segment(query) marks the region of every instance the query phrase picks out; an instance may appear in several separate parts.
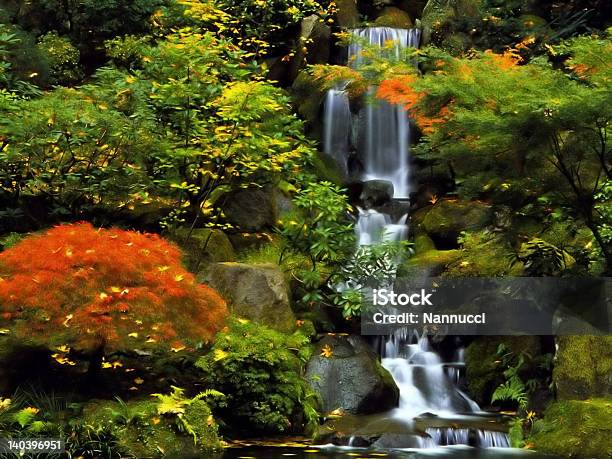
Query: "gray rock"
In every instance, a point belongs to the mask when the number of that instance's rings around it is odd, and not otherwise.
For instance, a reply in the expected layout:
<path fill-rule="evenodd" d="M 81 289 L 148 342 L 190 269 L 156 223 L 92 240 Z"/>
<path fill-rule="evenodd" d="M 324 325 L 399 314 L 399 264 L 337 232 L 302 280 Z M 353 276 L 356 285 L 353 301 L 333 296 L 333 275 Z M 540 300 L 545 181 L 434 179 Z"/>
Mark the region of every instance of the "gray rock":
<path fill-rule="evenodd" d="M 295 55 L 292 61 L 292 68 L 291 72 L 293 79 L 297 76 L 299 71 L 308 65 L 317 64 L 324 64 L 328 63 L 330 55 L 330 46 L 331 30 L 317 15 L 312 15 L 302 19 L 300 30 L 300 35 L 297 42 L 297 48 L 295 51 Z"/>
<path fill-rule="evenodd" d="M 232 224 L 244 230 L 259 231 L 267 227 L 271 227 L 276 223 L 277 217 L 277 212 L 274 193 L 271 189 L 263 188 L 256 188 L 254 189 L 244 189 L 232 191 L 220 198 L 220 202 L 227 220 Z"/>
<path fill-rule="evenodd" d="M 295 317 L 290 305 L 289 287 L 280 268 L 273 264 L 251 265 L 240 263 L 217 263 L 212 265 L 205 278 L 206 283 L 218 291 L 227 301 L 231 313 L 236 315 L 265 325 L 280 331 L 289 332 L 295 328 Z"/>
<path fill-rule="evenodd" d="M 390 181 L 380 180 L 371 180 L 363 183 L 363 188 L 359 199 L 366 208 L 370 208 L 384 205 L 390 203 L 393 197 L 394 191 L 393 185 Z"/>
<path fill-rule="evenodd" d="M 388 410 L 397 406 L 399 401 L 399 390 L 388 371 L 381 366 L 377 358 L 359 337 L 326 336 L 317 344 L 315 352 L 307 365 L 306 378 L 315 391 L 321 395 L 323 413 L 339 409 L 351 414 L 369 414 Z M 322 349 L 327 345 L 333 354 L 329 357 L 321 355 Z"/>

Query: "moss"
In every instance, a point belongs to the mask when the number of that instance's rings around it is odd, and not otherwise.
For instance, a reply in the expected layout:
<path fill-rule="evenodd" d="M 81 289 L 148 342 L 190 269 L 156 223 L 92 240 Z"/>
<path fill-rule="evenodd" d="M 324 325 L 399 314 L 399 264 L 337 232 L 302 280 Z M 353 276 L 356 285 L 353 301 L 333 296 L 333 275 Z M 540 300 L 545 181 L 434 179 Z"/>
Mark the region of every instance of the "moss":
<path fill-rule="evenodd" d="M 375 25 L 381 27 L 387 27 L 402 28 L 407 29 L 413 27 L 413 22 L 408 13 L 396 7 L 390 6 L 383 8 L 380 14 L 375 21 Z"/>
<path fill-rule="evenodd" d="M 408 259 L 400 268 L 398 275 L 401 276 L 408 276 L 426 269 L 430 271 L 434 275 L 439 275 L 451 264 L 457 261 L 461 256 L 461 250 L 439 250 L 431 249 L 419 253 L 417 249 L 417 255 Z"/>
<path fill-rule="evenodd" d="M 492 219 L 492 214 L 490 206 L 477 201 L 442 200 L 431 207 L 421 222 L 420 229 L 426 232 L 436 243 L 454 244 L 462 231 L 475 231 L 483 228 L 490 224 Z"/>
<path fill-rule="evenodd" d="M 181 457 L 198 456 L 203 453 L 220 449 L 221 445 L 217 432 L 217 426 L 212 420 L 210 409 L 206 403 L 200 400 L 193 403 L 186 408 L 184 416 L 195 432 L 198 439 L 197 444 L 191 435 L 180 431 L 172 418 L 157 415 L 157 408 L 158 402 L 151 400 L 137 400 L 122 404 L 116 401 L 95 401 L 88 404 L 83 410 L 83 423 L 94 427 L 109 427 L 121 448 L 136 457 L 159 457 L 160 453 L 165 456 L 174 457 Z"/>
<path fill-rule="evenodd" d="M 596 396 L 610 396 L 612 387 L 612 336 L 563 336 L 557 338 L 558 350 L 556 354 L 553 375 L 553 379 L 557 389 L 557 394 L 560 399 L 583 399 Z"/>
<path fill-rule="evenodd" d="M 462 246 L 460 252 L 460 257 L 454 262 L 449 265 L 445 275 L 451 277 L 475 277 L 482 276 L 486 277 L 511 276 L 521 276 L 523 273 L 523 264 L 519 262 L 512 264 L 513 254 L 514 253 L 510 245 L 502 236 L 485 231 L 470 233 L 464 233 L 461 239 Z"/>
<path fill-rule="evenodd" d="M 524 352 L 536 357 L 540 352 L 540 344 L 538 338 L 533 336 L 508 336 L 506 337 L 481 337 L 472 342 L 466 349 L 466 378 L 468 382 L 468 393 L 480 404 L 489 404 L 493 392 L 505 379 L 502 374 L 503 369 L 499 367 L 499 362 L 497 354 L 497 350 L 500 344 L 504 344 L 509 351 L 517 355 Z"/>
<path fill-rule="evenodd" d="M 534 449 L 540 452 L 575 458 L 593 458 L 612 457 L 612 424 L 609 419 L 612 411 L 612 398 L 599 398 L 582 401 L 571 400 L 553 402 L 546 411 L 543 419 L 536 421 L 533 427 L 531 435 L 527 438 L 527 443 L 532 445 Z"/>
<path fill-rule="evenodd" d="M 316 174 L 320 179 L 329 181 L 337 185 L 342 185 L 346 182 L 344 173 L 334 159 L 324 154 L 317 152 L 313 159 L 313 165 Z"/>
<path fill-rule="evenodd" d="M 188 228 L 179 228 L 171 237 L 183 250 L 185 254 L 185 262 L 190 270 L 197 271 L 202 268 L 211 263 L 220 262 L 234 261 L 236 258 L 233 247 L 228 237 L 223 231 L 214 229 L 202 228 L 197 228 L 192 231 Z"/>

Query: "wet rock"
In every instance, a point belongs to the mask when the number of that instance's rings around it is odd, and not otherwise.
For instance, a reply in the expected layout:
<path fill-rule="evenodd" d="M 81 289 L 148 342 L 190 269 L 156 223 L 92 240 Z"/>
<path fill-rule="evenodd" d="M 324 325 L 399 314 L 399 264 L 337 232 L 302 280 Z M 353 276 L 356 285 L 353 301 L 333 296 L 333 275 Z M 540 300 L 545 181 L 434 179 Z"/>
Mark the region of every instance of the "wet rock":
<path fill-rule="evenodd" d="M 363 182 L 363 187 L 360 196 L 360 201 L 365 208 L 371 208 L 384 205 L 390 203 L 394 194 L 394 187 L 392 182 L 384 180 L 371 180 L 369 181 Z"/>
<path fill-rule="evenodd" d="M 388 6 L 383 8 L 381 12 L 375 21 L 375 26 L 385 27 L 389 27 L 407 29 L 412 28 L 413 24 L 411 17 L 407 12 L 393 6 Z"/>
<path fill-rule="evenodd" d="M 211 266 L 204 279 L 207 283 L 225 297 L 232 314 L 263 324 L 280 331 L 287 332 L 292 331 L 295 326 L 295 317 L 290 304 L 289 287 L 282 272 L 278 266 L 273 264 L 251 265 L 240 263 L 216 263 Z"/>
<path fill-rule="evenodd" d="M 322 402 L 321 408 L 323 412 L 330 412 L 337 409 L 341 409 L 350 414 L 367 414 L 385 411 L 397 406 L 399 401 L 399 390 L 388 371 L 382 367 L 377 357 L 359 337 L 327 336 L 317 343 L 315 352 L 307 365 L 306 374 L 306 379 L 315 391 L 320 395 Z M 322 355 L 324 351 L 331 352 L 329 356 Z"/>
<path fill-rule="evenodd" d="M 374 448 L 388 449 L 397 448 L 422 448 L 424 443 L 427 439 L 419 435 L 406 433 L 385 433 L 371 445 Z"/>

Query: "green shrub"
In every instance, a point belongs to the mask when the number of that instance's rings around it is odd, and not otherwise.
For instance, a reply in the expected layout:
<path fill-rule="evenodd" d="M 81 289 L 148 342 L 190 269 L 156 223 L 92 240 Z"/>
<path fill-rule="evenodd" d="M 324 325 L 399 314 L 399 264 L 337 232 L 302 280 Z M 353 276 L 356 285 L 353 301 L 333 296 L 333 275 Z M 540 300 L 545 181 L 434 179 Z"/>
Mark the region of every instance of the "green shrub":
<path fill-rule="evenodd" d="M 79 63 L 80 59 L 80 52 L 71 42 L 68 38 L 59 36 L 56 32 L 49 32 L 41 37 L 38 42 L 38 48 L 49 69 L 49 83 L 52 85 L 70 85 L 80 80 L 83 76 Z"/>
<path fill-rule="evenodd" d="M 316 401 L 315 394 L 301 375 L 303 368 L 311 353 L 311 347 L 308 338 L 298 331 L 291 335 L 286 335 L 261 325 L 252 323 L 243 319 L 234 319 L 227 330 L 218 334 L 215 344 L 210 353 L 197 361 L 196 365 L 204 371 L 204 385 L 215 389 L 226 395 L 225 406 L 218 406 L 217 415 L 233 428 L 253 432 L 275 433 L 290 431 L 301 431 L 303 427 L 311 428 L 317 423 Z"/>

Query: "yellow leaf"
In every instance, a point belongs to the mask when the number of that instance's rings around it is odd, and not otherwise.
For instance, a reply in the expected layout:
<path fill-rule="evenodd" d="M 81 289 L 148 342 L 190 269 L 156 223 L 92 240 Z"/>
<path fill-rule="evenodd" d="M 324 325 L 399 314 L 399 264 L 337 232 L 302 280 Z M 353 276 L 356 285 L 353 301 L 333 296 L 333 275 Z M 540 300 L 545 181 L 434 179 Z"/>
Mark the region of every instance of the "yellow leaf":
<path fill-rule="evenodd" d="M 248 319 L 240 318 L 238 320 L 239 323 L 244 324 L 249 323 L 249 320 Z"/>
<path fill-rule="evenodd" d="M 176 345 L 178 346 L 171 347 L 171 351 L 176 353 L 181 351 L 187 348 L 183 345 Z"/>
<path fill-rule="evenodd" d="M 138 338 L 138 333 L 136 332 L 131 332 L 133 333 L 128 334 L 128 336 L 134 338 Z"/>
<path fill-rule="evenodd" d="M 214 352 L 214 361 L 218 361 L 223 359 L 227 357 L 228 355 L 229 354 L 221 349 L 215 349 Z"/>
<path fill-rule="evenodd" d="M 321 351 L 320 355 L 325 358 L 329 358 L 333 356 L 333 350 L 327 343 L 321 350 Z"/>
<path fill-rule="evenodd" d="M 180 274 L 174 277 L 174 279 L 176 282 L 180 282 L 184 279 L 184 275 Z"/>
<path fill-rule="evenodd" d="M 134 383 L 138 385 L 142 385 L 144 382 L 145 381 L 141 378 L 135 378 L 134 381 Z"/>

